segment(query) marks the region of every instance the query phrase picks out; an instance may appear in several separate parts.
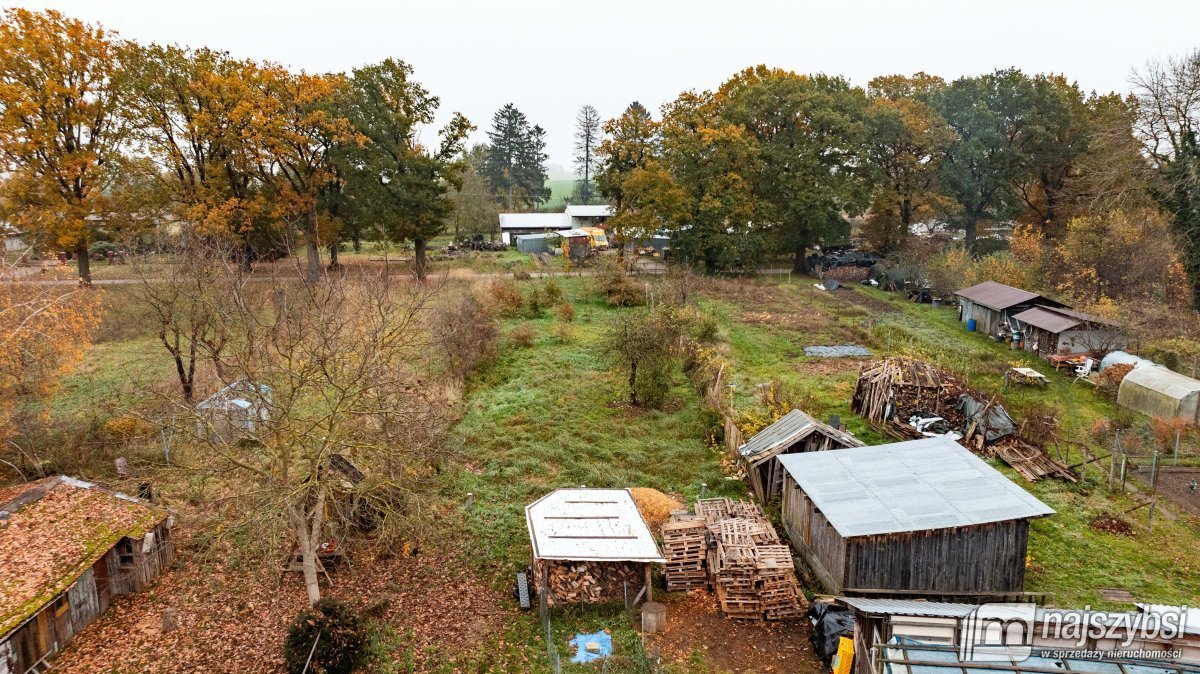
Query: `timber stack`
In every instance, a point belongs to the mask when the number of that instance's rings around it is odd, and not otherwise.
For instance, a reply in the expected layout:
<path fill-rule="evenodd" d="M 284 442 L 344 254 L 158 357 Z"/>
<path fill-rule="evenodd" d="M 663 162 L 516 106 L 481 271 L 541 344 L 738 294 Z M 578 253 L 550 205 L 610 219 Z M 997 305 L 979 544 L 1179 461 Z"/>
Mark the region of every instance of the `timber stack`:
<path fill-rule="evenodd" d="M 591 603 L 622 598 L 626 588 L 640 588 L 644 583 L 641 567 L 637 564 L 621 562 L 567 561 L 545 562 L 546 580 L 549 588 L 548 603 Z"/>
<path fill-rule="evenodd" d="M 789 547 L 783 543 L 759 506 L 754 503 L 718 498 L 698 500 L 695 515 L 674 513 L 671 522 L 664 526 L 664 544 L 667 549 L 667 582 L 669 588 L 700 587 L 699 577 L 715 591 L 722 611 L 731 618 L 778 620 L 800 617 L 804 609 Z M 696 542 L 703 540 L 700 567 L 704 576 L 696 574 Z"/>

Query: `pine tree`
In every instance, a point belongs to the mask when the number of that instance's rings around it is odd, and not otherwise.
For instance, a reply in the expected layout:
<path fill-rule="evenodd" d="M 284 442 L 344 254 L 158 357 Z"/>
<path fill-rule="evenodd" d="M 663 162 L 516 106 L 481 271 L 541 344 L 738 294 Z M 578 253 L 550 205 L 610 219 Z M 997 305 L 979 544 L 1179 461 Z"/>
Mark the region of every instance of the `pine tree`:
<path fill-rule="evenodd" d="M 550 195 L 550 190 L 545 187 L 547 177 L 544 131 L 540 126 L 530 126 L 526 116 L 510 103 L 502 107 L 493 117 L 493 128 L 488 133 L 490 143 L 484 168 L 484 173 L 493 190 L 506 204 L 510 211 L 520 206 L 531 207 L 546 201 Z"/>
<path fill-rule="evenodd" d="M 574 198 L 578 203 L 588 204 L 594 200 L 596 193 L 593 177 L 596 171 L 597 161 L 596 154 L 600 140 L 600 117 L 598 111 L 592 105 L 583 105 L 576 118 L 575 167 L 578 177 Z"/>

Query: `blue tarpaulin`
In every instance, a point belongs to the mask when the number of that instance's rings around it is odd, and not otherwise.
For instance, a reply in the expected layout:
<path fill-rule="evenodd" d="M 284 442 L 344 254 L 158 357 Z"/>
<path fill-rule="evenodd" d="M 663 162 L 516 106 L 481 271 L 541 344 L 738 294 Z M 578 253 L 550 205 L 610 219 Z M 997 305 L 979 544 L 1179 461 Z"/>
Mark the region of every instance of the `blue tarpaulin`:
<path fill-rule="evenodd" d="M 610 634 L 601 631 L 593 634 L 580 633 L 567 642 L 576 648 L 576 653 L 570 662 L 579 663 L 586 663 L 594 660 L 606 658 L 612 654 L 612 639 Z M 596 642 L 599 646 L 599 652 L 587 652 L 586 645 L 591 642 Z"/>

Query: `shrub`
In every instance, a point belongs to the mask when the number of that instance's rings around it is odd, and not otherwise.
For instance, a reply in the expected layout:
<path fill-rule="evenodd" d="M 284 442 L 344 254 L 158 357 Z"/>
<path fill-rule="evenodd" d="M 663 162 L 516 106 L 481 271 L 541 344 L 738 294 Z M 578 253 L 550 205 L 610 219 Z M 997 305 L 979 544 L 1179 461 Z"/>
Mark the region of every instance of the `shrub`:
<path fill-rule="evenodd" d="M 602 348 L 627 384 L 630 404 L 657 409 L 664 404 L 670 389 L 672 376 L 682 354 L 683 326 L 676 312 L 667 306 L 654 309 L 620 314 L 605 336 Z"/>
<path fill-rule="evenodd" d="M 525 315 L 529 318 L 540 318 L 544 315 L 546 302 L 541 288 L 537 286 L 532 286 L 529 290 L 525 298 Z"/>
<path fill-rule="evenodd" d="M 515 346 L 522 348 L 528 348 L 533 346 L 534 340 L 534 333 L 532 325 L 525 323 L 514 328 L 510 333 L 510 338 Z"/>
<path fill-rule="evenodd" d="M 502 279 L 496 279 L 491 282 L 490 290 L 492 298 L 500 314 L 505 317 L 510 318 L 517 316 L 524 305 L 524 298 L 514 282 Z"/>
<path fill-rule="evenodd" d="M 499 335 L 499 326 L 491 310 L 473 294 L 467 293 L 451 303 L 437 309 L 434 336 L 448 371 L 459 379 L 465 379 L 493 361 L 496 355 Z"/>
<path fill-rule="evenodd" d="M 354 610 L 339 600 L 326 597 L 310 608 L 300 613 L 289 628 L 284 647 L 286 664 L 289 674 L 301 674 L 312 653 L 309 671 L 327 674 L 348 674 L 355 671 L 365 663 L 369 638 L 365 624 Z"/>
<path fill-rule="evenodd" d="M 606 260 L 602 264 L 597 277 L 601 291 L 606 296 L 608 304 L 615 306 L 639 306 L 645 304 L 646 299 L 644 287 L 628 276 L 618 263 L 612 260 Z"/>
<path fill-rule="evenodd" d="M 542 286 L 543 294 L 547 304 L 560 304 L 563 300 L 564 294 L 561 285 L 554 279 L 550 277 Z"/>
<path fill-rule="evenodd" d="M 555 310 L 556 316 L 559 322 L 566 324 L 572 323 L 575 320 L 576 312 L 574 305 L 568 302 L 558 304 Z"/>
<path fill-rule="evenodd" d="M 1097 389 L 1102 392 L 1111 396 L 1116 396 L 1121 382 L 1124 378 L 1134 367 L 1130 364 L 1113 364 L 1104 369 L 1098 376 L 1096 382 Z"/>

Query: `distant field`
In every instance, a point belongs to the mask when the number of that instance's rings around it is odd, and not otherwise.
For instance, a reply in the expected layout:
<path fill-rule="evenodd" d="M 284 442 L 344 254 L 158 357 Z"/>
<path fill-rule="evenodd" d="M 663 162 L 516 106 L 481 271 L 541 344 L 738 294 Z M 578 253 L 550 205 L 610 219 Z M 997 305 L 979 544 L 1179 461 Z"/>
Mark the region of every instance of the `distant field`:
<path fill-rule="evenodd" d="M 550 199 L 547 203 L 547 207 L 559 208 L 565 206 L 568 199 L 574 189 L 575 183 L 575 179 L 559 179 L 557 180 L 549 180 L 545 183 L 552 191 Z"/>

